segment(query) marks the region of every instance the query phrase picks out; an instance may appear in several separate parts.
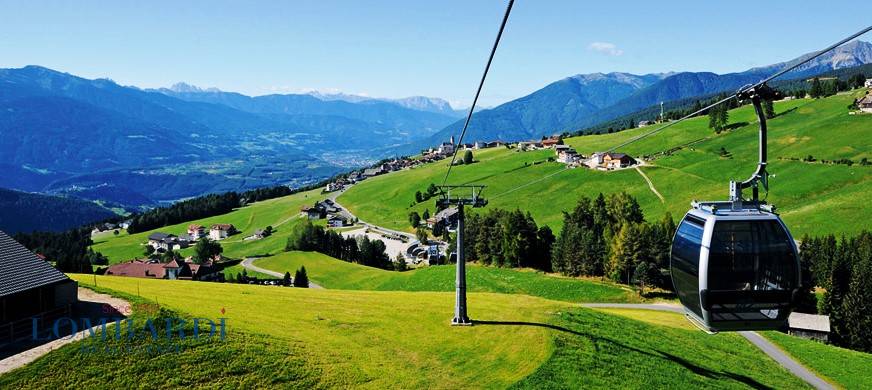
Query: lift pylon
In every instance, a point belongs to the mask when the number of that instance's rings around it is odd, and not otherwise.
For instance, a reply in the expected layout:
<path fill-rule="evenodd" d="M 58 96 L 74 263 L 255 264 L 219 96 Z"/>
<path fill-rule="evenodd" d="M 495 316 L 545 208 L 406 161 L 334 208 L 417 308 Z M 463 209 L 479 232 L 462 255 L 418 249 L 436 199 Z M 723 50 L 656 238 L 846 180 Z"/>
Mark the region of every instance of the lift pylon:
<path fill-rule="evenodd" d="M 481 193 L 484 189 L 485 185 L 444 185 L 436 187 L 440 190 L 436 203 L 438 210 L 453 206 L 458 209 L 456 261 L 456 288 L 455 311 L 451 326 L 468 326 L 473 324 L 467 314 L 465 260 L 463 234 L 464 224 L 464 207 L 469 206 L 474 208 L 487 206 L 487 200 L 482 197 Z"/>

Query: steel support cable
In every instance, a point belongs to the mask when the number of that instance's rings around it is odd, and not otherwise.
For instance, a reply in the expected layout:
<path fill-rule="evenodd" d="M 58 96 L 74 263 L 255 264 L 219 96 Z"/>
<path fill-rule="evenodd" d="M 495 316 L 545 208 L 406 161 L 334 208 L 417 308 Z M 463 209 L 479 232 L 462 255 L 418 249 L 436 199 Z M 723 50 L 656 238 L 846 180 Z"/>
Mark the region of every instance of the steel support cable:
<path fill-rule="evenodd" d="M 506 25 L 515 0 L 509 0 L 506 10 L 487 62 L 479 84 L 460 135 L 454 150 L 451 161 L 443 181 L 442 185 L 445 185 L 451 172 L 452 167 L 454 166 L 459 148 L 467 131 L 485 81 Z"/>

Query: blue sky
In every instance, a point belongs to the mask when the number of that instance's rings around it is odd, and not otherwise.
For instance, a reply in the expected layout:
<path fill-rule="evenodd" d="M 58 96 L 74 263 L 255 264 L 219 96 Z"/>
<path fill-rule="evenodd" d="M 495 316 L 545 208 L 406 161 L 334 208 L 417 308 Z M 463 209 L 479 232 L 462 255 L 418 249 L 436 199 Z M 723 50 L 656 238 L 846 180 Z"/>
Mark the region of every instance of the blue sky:
<path fill-rule="evenodd" d="M 37 64 L 89 78 L 108 77 L 122 84 L 149 87 L 167 86 L 178 81 L 255 95 L 316 90 L 393 97 L 420 95 L 440 97 L 460 106 L 469 104 L 506 4 L 502 1 L 131 1 L 75 1 L 61 2 L 0 0 L 0 68 Z M 618 71 L 641 73 L 673 71 L 711 71 L 725 73 L 787 60 L 819 48 L 872 23 L 872 1 L 830 1 L 802 7 L 798 1 L 599 1 L 569 1 L 517 0 L 481 102 L 490 106 L 525 95 L 553 81 L 573 74 Z"/>

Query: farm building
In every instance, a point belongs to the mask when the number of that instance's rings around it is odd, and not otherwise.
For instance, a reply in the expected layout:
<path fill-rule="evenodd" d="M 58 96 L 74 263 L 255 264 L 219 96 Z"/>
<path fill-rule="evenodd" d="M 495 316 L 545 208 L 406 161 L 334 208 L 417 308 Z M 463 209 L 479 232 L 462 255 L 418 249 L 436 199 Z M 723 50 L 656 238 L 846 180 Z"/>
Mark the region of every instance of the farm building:
<path fill-rule="evenodd" d="M 872 78 L 866 80 L 864 85 L 865 85 L 866 88 L 872 89 Z"/>
<path fill-rule="evenodd" d="M 174 260 L 168 263 L 162 263 L 151 260 L 133 260 L 131 261 L 112 265 L 107 268 L 106 275 L 146 278 L 163 279 L 171 279 L 194 280 L 206 281 L 211 280 L 220 280 L 221 276 L 219 268 L 213 265 L 211 261 L 200 264 L 196 264 L 191 260 L 180 261 Z"/>
<path fill-rule="evenodd" d="M 235 226 L 231 224 L 214 224 L 210 227 L 209 236 L 210 238 L 215 241 L 221 240 L 237 232 Z"/>
<path fill-rule="evenodd" d="M 196 241 L 205 236 L 205 229 L 202 225 L 196 224 L 192 224 L 188 226 L 187 232 L 190 237 L 190 241 Z"/>
<path fill-rule="evenodd" d="M 820 341 L 827 342 L 830 331 L 830 323 L 829 316 L 792 312 L 788 318 L 788 333 L 796 336 Z"/>
<path fill-rule="evenodd" d="M 45 319 L 69 316 L 73 305 L 78 301 L 77 284 L 59 271 L 0 230 L 0 345 L 8 341 L 30 336 L 32 331 L 32 317 L 40 316 Z"/>
<path fill-rule="evenodd" d="M 454 207 L 450 207 L 440 211 L 430 218 L 426 220 L 427 226 L 432 229 L 438 222 L 445 222 L 445 226 L 451 227 L 455 225 L 459 217 L 458 213 L 458 209 Z"/>
<path fill-rule="evenodd" d="M 345 226 L 346 222 L 345 219 L 341 218 L 342 217 L 333 216 L 328 219 L 327 224 L 330 227 L 336 228 Z"/>
<path fill-rule="evenodd" d="M 636 160 L 626 154 L 620 153 L 607 153 L 602 157 L 602 161 L 606 168 L 611 169 L 622 168 L 630 166 L 636 164 Z"/>
<path fill-rule="evenodd" d="M 856 104 L 860 111 L 871 113 L 872 113 L 872 94 L 868 94 L 862 98 L 858 100 Z"/>
<path fill-rule="evenodd" d="M 559 137 L 553 137 L 553 136 L 548 138 L 541 141 L 541 146 L 544 148 L 552 148 L 560 143 L 560 141 L 561 141 Z"/>
<path fill-rule="evenodd" d="M 155 232 L 148 236 L 148 245 L 152 246 L 156 250 L 162 251 L 177 250 L 188 247 L 189 239 L 181 239 L 175 235 L 159 232 Z"/>
<path fill-rule="evenodd" d="M 301 209 L 301 214 L 306 217 L 310 220 L 315 220 L 323 218 L 326 212 L 323 208 L 316 206 L 302 206 Z"/>

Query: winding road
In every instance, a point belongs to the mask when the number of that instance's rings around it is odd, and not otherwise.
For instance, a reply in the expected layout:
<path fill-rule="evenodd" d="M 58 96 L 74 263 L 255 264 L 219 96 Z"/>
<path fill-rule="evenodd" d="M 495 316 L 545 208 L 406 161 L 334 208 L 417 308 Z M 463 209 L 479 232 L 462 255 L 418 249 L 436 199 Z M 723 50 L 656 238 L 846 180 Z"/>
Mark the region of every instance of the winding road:
<path fill-rule="evenodd" d="M 778 347 L 756 332 L 750 331 L 744 331 L 738 333 L 758 348 L 784 368 L 816 389 L 836 389 L 833 385 L 823 380 L 800 363 L 795 360 Z M 582 304 L 583 307 L 592 308 L 644 309 L 649 310 L 663 311 L 683 314 L 684 310 L 680 306 L 664 304 L 623 304 L 601 303 Z"/>

